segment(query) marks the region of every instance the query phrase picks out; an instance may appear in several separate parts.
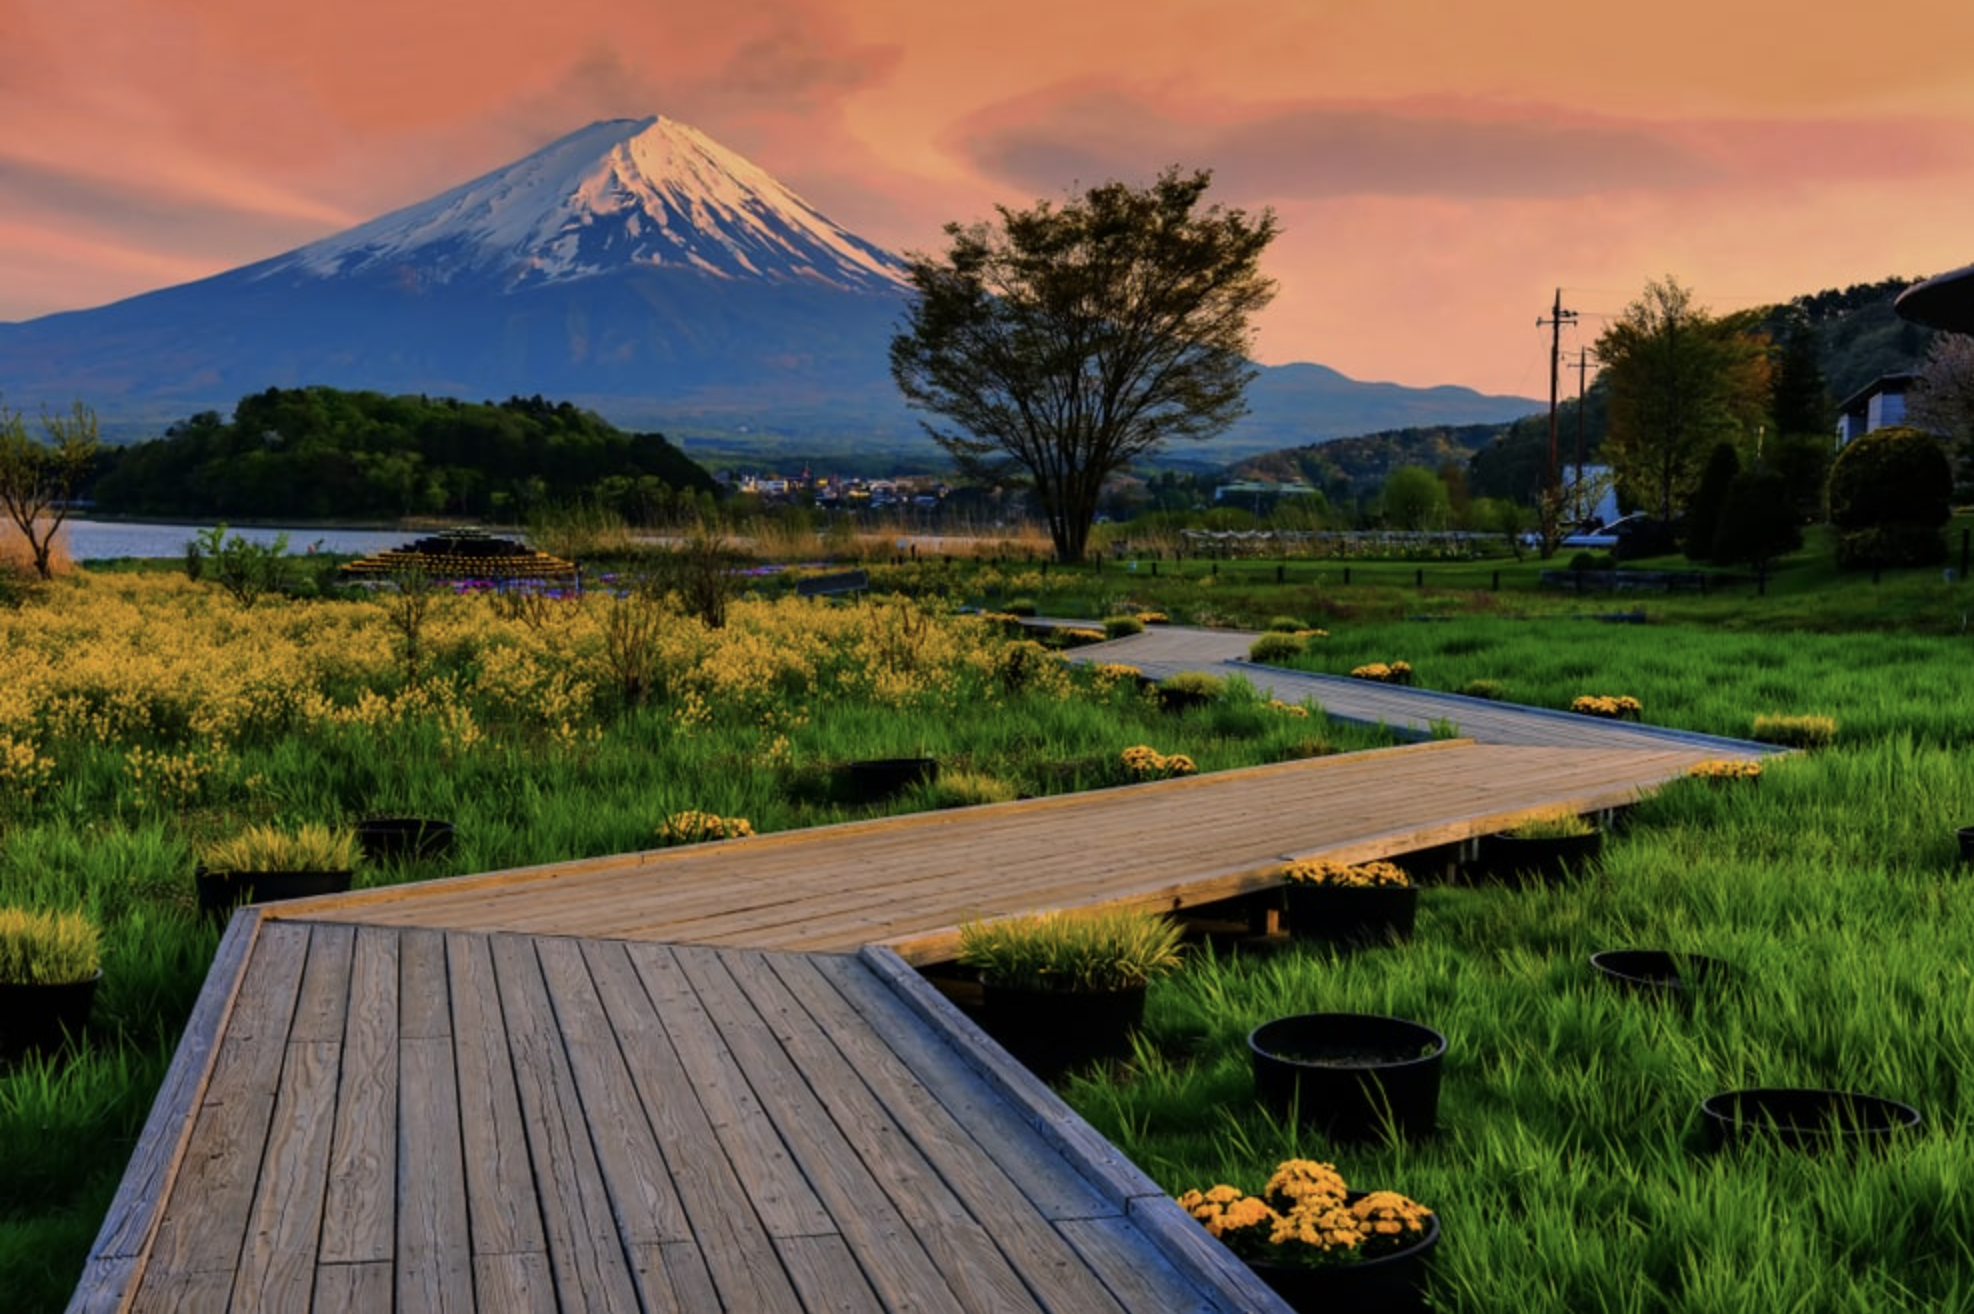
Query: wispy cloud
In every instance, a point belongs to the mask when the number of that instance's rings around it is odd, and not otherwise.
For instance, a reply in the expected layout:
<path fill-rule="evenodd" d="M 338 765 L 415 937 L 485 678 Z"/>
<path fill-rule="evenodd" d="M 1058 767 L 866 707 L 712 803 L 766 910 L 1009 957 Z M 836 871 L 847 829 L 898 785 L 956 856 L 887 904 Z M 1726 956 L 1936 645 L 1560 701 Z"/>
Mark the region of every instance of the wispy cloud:
<path fill-rule="evenodd" d="M 1144 177 L 1169 164 L 1212 167 L 1222 193 L 1248 200 L 1410 196 L 1477 201 L 1705 190 L 1790 181 L 1833 181 L 1896 177 L 1966 165 L 1970 155 L 1949 125 L 1938 121 L 1832 122 L 1624 119 L 1589 115 L 1563 107 L 1449 99 L 1388 102 L 1315 102 L 1259 107 L 1194 106 L 1113 86 L 1068 86 L 983 109 L 952 128 L 947 142 L 990 176 L 1045 194 L 1114 177 Z"/>

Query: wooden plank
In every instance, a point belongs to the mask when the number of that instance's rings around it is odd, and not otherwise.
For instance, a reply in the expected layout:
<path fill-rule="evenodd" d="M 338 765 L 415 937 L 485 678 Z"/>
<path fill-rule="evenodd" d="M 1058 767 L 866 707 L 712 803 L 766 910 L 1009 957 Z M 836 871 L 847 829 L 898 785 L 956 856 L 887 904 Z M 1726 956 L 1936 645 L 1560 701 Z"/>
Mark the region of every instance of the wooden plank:
<path fill-rule="evenodd" d="M 936 1177 L 904 1156 L 909 1143 L 876 1127 L 837 1120 L 801 1066 L 769 1030 L 725 968 L 719 951 L 678 947 L 673 955 L 703 1005 L 710 1029 L 723 1041 L 786 1147 L 787 1171 L 797 1171 L 819 1198 L 886 1307 L 982 1311 L 1038 1309 L 1021 1280 L 977 1226 L 961 1225 L 965 1214 Z M 886 1181 L 879 1181 L 852 1137 L 865 1142 L 881 1138 L 893 1157 L 882 1160 Z M 911 1188 L 893 1192 L 901 1176 Z"/>
<path fill-rule="evenodd" d="M 537 940 L 536 954 L 552 1000 L 575 1083 L 620 1234 L 627 1245 L 685 1242 L 693 1238 L 684 1207 L 665 1167 L 664 1156 L 649 1123 L 579 945 L 569 940 Z"/>
<path fill-rule="evenodd" d="M 479 1314 L 558 1314 L 557 1286 L 548 1255 L 540 1251 L 498 1254 L 478 1253 L 471 1259 Z"/>
<path fill-rule="evenodd" d="M 858 956 L 914 1012 L 945 1034 L 963 1061 L 1005 1094 L 1039 1135 L 1058 1149 L 1099 1192 L 1123 1207 L 1128 1218 L 1155 1241 L 1173 1265 L 1192 1277 L 1203 1291 L 1231 1293 L 1229 1310 L 1274 1310 L 1273 1296 L 1231 1252 L 1184 1214 L 1155 1182 L 1078 1116 L 1047 1085 L 1005 1055 L 980 1029 L 892 951 L 871 945 Z"/>
<path fill-rule="evenodd" d="M 305 928 L 308 935 L 307 960 L 287 1038 L 292 1042 L 340 1044 L 345 1030 L 354 939 L 354 928 L 327 924 Z"/>
<path fill-rule="evenodd" d="M 261 929 L 243 974 L 179 1168 L 172 1180 L 137 1291 L 146 1304 L 182 1273 L 224 1273 L 230 1276 L 239 1264 L 286 1048 L 286 1036 L 306 958 L 308 929 L 267 925 Z"/>
<path fill-rule="evenodd" d="M 660 1244 L 636 1243 L 628 1247 L 633 1271 L 643 1309 L 664 1314 L 693 1314 L 725 1308 L 775 1308 L 761 1305 L 735 1306 L 724 1302 L 696 1240 Z"/>
<path fill-rule="evenodd" d="M 349 1003 L 321 1233 L 320 1263 L 359 1270 L 390 1261 L 394 1254 L 398 1086 L 398 934 L 363 926 L 354 933 Z M 351 1282 L 371 1282 L 367 1272 L 348 1275 Z"/>
<path fill-rule="evenodd" d="M 676 974 L 669 952 L 659 946 L 584 941 L 583 953 L 671 1177 L 683 1200 L 691 1202 L 688 1218 L 700 1260 L 725 1309 L 776 1311 L 800 1308 L 758 1205 L 765 1198 L 786 1237 L 805 1226 L 827 1228 L 830 1222 L 820 1209 L 804 1210 L 782 1200 L 783 1183 L 764 1178 L 743 1180 L 707 1108 L 717 1109 L 724 1126 L 736 1112 L 718 1087 L 702 1088 L 682 1060 L 646 983 Z M 645 1289 L 654 1289 L 661 1272 L 677 1293 L 699 1292 L 689 1259 L 669 1247 L 639 1249 L 636 1258 Z M 687 1309 L 709 1309 L 715 1306 L 693 1302 Z M 677 1260 L 681 1269 L 666 1269 L 666 1260 Z M 694 1065 L 706 1073 L 707 1062 Z"/>
<path fill-rule="evenodd" d="M 1123 1205 L 1097 1190 L 1070 1159 L 1058 1153 L 1039 1154 L 1031 1121 L 995 1086 L 984 1081 L 951 1044 L 947 1033 L 907 1005 L 862 960 L 805 955 L 775 962 L 786 979 L 812 975 L 820 983 L 813 989 L 834 991 L 883 1042 L 889 1054 L 882 1058 L 860 1056 L 859 1068 L 888 1086 L 893 1079 L 888 1068 L 902 1065 L 909 1080 L 919 1083 L 964 1130 L 979 1149 L 991 1157 L 1044 1218 L 1122 1217 Z"/>
<path fill-rule="evenodd" d="M 194 1118 L 224 1024 L 231 1011 L 261 923 L 257 915 L 244 908 L 230 920 L 132 1156 L 93 1245 L 90 1260 L 70 1306 L 71 1314 L 118 1309 L 131 1287 L 194 1126 Z"/>
<path fill-rule="evenodd" d="M 227 1309 L 234 1277 L 228 1270 L 180 1271 L 166 1275 L 147 1272 L 131 1307 L 145 1314 L 206 1314 Z"/>
<path fill-rule="evenodd" d="M 449 1038 L 453 1035 L 451 1016 L 452 1003 L 447 986 L 446 945 L 444 936 L 435 931 L 414 931 L 400 936 L 398 943 L 399 969 L 399 1035 L 403 1040 Z"/>
<path fill-rule="evenodd" d="M 1107 1200 L 1127 1210 L 1133 1200 L 1149 1197 L 1164 1198 L 1162 1189 L 1083 1121 L 1050 1088 L 1026 1068 L 1017 1063 L 896 954 L 882 947 L 868 946 L 857 957 L 914 1012 L 943 1033 L 964 1062 L 1010 1102 L 1037 1133 L 1069 1161 Z"/>
<path fill-rule="evenodd" d="M 863 1314 L 867 1311 L 887 1308 L 870 1283 L 842 1236 L 826 1236 L 789 1238 L 780 1243 L 779 1250 L 802 1300 L 801 1309 L 809 1314 Z"/>
<path fill-rule="evenodd" d="M 235 1309 L 306 1309 L 316 1284 L 316 1266 L 334 1118 L 335 1092 L 340 1072 L 341 1045 L 337 1043 L 299 1042 L 290 1045 L 271 1119 L 270 1130 L 246 1240 L 232 1294 Z M 313 1025 L 328 1026 L 326 1017 L 310 1018 Z M 347 961 L 344 957 L 342 974 L 346 981 Z"/>
<path fill-rule="evenodd" d="M 587 1310 L 609 1311 L 635 1308 L 636 1300 L 621 1237 L 618 1232 L 532 940 L 500 935 L 490 942 L 497 984 L 513 1065 L 558 1303 L 566 1314 Z"/>
<path fill-rule="evenodd" d="M 461 1109 L 452 1040 L 445 939 L 436 932 L 406 932 L 399 937 L 399 1102 L 397 1124 L 396 1308 L 443 1313 L 471 1311 L 474 1304 L 462 1144 Z"/>
<path fill-rule="evenodd" d="M 444 937 L 454 1017 L 454 1048 L 469 1218 L 475 1254 L 537 1254 L 546 1262 L 547 1245 L 512 1057 L 500 1005 L 490 943 L 486 937 L 453 932 Z"/>
<path fill-rule="evenodd" d="M 1197 1276 L 1172 1265 L 1162 1245 L 1156 1244 L 1132 1221 L 1116 1218 L 1066 1220 L 1059 1225 L 1065 1239 L 1125 1310 L 1198 1314 L 1254 1314 L 1290 1308 L 1257 1281 L 1263 1291 L 1213 1292 L 1201 1289 Z M 1189 1221 L 1195 1229 L 1205 1232 L 1197 1222 Z"/>
<path fill-rule="evenodd" d="M 272 1095 L 276 1089 L 308 951 L 309 927 L 269 923 L 262 928 L 217 1052 L 205 1095 L 206 1104 L 222 1103 L 231 1098 Z"/>
<path fill-rule="evenodd" d="M 313 1314 L 377 1314 L 392 1308 L 394 1278 L 392 1265 L 388 1260 L 350 1263 L 324 1263 L 317 1268 L 312 1308 Z"/>
<path fill-rule="evenodd" d="M 968 1265 L 984 1262 L 969 1250 L 980 1241 L 990 1242 L 1042 1307 L 1088 1311 L 1117 1309 L 1102 1286 L 997 1159 L 899 1059 L 893 1048 L 914 1046 L 913 1029 L 879 1034 L 806 959 L 795 956 L 732 952 L 719 959 L 748 996 L 832 1118 L 945 1272 L 966 1275 Z M 1027 1155 L 1054 1158 L 1052 1148 L 1029 1136 Z"/>
<path fill-rule="evenodd" d="M 838 1230 L 836 1221 L 804 1177 L 730 1048 L 730 1038 L 725 1036 L 686 977 L 673 949 L 636 945 L 630 958 L 669 1040 L 685 1079 L 684 1089 L 695 1090 L 711 1128 L 768 1234 L 774 1237 L 821 1235 Z M 682 1186 L 682 1197 L 693 1198 Z"/>

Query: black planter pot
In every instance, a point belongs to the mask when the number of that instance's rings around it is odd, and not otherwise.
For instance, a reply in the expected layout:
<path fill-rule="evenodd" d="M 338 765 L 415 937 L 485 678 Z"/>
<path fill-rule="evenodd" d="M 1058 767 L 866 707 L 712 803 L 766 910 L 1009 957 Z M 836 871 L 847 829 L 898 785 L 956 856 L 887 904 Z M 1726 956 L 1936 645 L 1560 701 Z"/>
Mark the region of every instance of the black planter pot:
<path fill-rule="evenodd" d="M 1340 946 L 1367 946 L 1408 940 L 1413 936 L 1419 889 L 1411 885 L 1364 886 L 1360 887 L 1291 883 L 1282 886 L 1283 904 L 1291 937 L 1325 942 Z"/>
<path fill-rule="evenodd" d="M 1638 950 L 1606 950 L 1591 956 L 1590 963 L 1605 979 L 1622 988 L 1640 994 L 1667 1000 L 1690 1002 L 1694 992 L 1718 987 L 1729 979 L 1732 970 L 1720 960 L 1700 955 L 1642 948 Z"/>
<path fill-rule="evenodd" d="M 1094 1062 L 1128 1058 L 1132 1052 L 1132 1035 L 1143 1019 L 1147 989 L 1144 984 L 1112 990 L 1064 991 L 1019 988 L 983 982 L 981 1023 L 986 1030 L 1023 1065 L 1047 1079 Z"/>
<path fill-rule="evenodd" d="M 1294 1115 L 1299 1124 L 1320 1128 L 1332 1139 L 1350 1141 L 1384 1140 L 1390 1134 L 1412 1139 L 1435 1132 L 1441 1069 L 1448 1041 L 1441 1033 L 1416 1022 L 1382 1015 L 1351 1013 L 1312 1013 L 1281 1018 L 1264 1024 L 1250 1033 L 1249 1044 L 1257 1097 L 1276 1112 Z"/>
<path fill-rule="evenodd" d="M 360 821 L 355 828 L 358 841 L 364 856 L 374 862 L 405 859 L 422 860 L 438 857 L 451 851 L 455 838 L 455 827 L 450 821 L 406 817 L 382 817 Z"/>
<path fill-rule="evenodd" d="M 0 1059 L 12 1060 L 31 1053 L 54 1054 L 66 1044 L 80 1043 L 102 975 L 100 970 L 85 980 L 52 984 L 0 983 Z"/>
<path fill-rule="evenodd" d="M 201 869 L 195 873 L 199 907 L 203 916 L 222 920 L 241 903 L 261 903 L 348 892 L 353 874 L 347 871 L 214 872 Z"/>
<path fill-rule="evenodd" d="M 1562 880 L 1581 871 L 1600 856 L 1603 839 L 1601 830 L 1582 835 L 1540 838 L 1523 838 L 1501 833 L 1484 836 L 1480 846 L 1481 866 L 1490 878 L 1509 881 L 1553 882 Z"/>
<path fill-rule="evenodd" d="M 1811 1153 L 1842 1148 L 1875 1150 L 1920 1127 L 1923 1119 L 1916 1109 L 1894 1100 L 1866 1094 L 1802 1088 L 1755 1088 L 1710 1095 L 1700 1106 L 1710 1148 L 1719 1149 L 1765 1142 Z"/>
<path fill-rule="evenodd" d="M 1960 861 L 1964 864 L 1974 865 L 1974 827 L 1965 827 L 1957 830 L 1956 835 L 1958 845 Z"/>
<path fill-rule="evenodd" d="M 920 782 L 936 779 L 938 768 L 937 760 L 929 757 L 907 757 L 901 758 L 855 761 L 848 764 L 846 771 L 850 792 L 855 801 L 866 803 L 882 802 L 891 798 Z"/>
<path fill-rule="evenodd" d="M 1440 1241 L 1440 1219 L 1434 1213 L 1420 1239 L 1403 1249 L 1373 1258 L 1318 1267 L 1251 1259 L 1249 1267 L 1292 1308 L 1305 1314 L 1329 1314 L 1346 1311 L 1355 1314 L 1423 1314 L 1432 1253 Z M 1351 1192 L 1347 1198 L 1351 1203 L 1362 1196 L 1361 1192 Z"/>

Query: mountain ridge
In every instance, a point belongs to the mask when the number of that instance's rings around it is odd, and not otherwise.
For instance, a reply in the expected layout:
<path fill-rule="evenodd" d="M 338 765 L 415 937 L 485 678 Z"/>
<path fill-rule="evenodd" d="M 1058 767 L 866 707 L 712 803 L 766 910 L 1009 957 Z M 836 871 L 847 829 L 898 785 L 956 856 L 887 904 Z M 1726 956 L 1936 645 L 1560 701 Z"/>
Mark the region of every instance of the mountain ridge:
<path fill-rule="evenodd" d="M 537 394 L 572 399 L 630 427 L 705 430 L 743 448 L 752 434 L 933 450 L 889 379 L 888 342 L 901 323 L 907 292 L 903 260 L 841 227 L 757 166 L 694 128 L 657 115 L 592 123 L 513 163 L 334 235 L 258 262 L 114 303 L 0 326 L 0 383 L 11 406 L 62 408 L 78 396 L 94 406 L 109 433 L 216 409 L 268 387 L 323 386 L 474 399 Z M 1223 437 L 1176 455 L 1224 463 L 1244 453 L 1405 425 L 1512 419 L 1540 403 L 1447 386 L 1422 390 L 1354 380 L 1312 363 L 1260 368 L 1247 417 Z"/>

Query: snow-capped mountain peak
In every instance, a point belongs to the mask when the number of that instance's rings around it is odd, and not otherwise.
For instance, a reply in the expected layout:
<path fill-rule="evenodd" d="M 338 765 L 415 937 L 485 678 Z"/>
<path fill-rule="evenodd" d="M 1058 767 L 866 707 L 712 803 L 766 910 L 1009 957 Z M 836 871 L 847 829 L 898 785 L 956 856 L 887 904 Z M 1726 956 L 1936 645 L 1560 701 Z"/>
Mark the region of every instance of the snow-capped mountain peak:
<path fill-rule="evenodd" d="M 853 290 L 894 290 L 902 281 L 902 261 L 840 227 L 752 163 L 683 123 L 653 117 L 594 123 L 517 162 L 437 196 L 265 263 L 259 274 L 327 278 L 380 274 L 425 285 L 485 279 L 505 290 L 565 282 L 637 267 L 695 270 L 714 277 L 819 284 Z"/>

